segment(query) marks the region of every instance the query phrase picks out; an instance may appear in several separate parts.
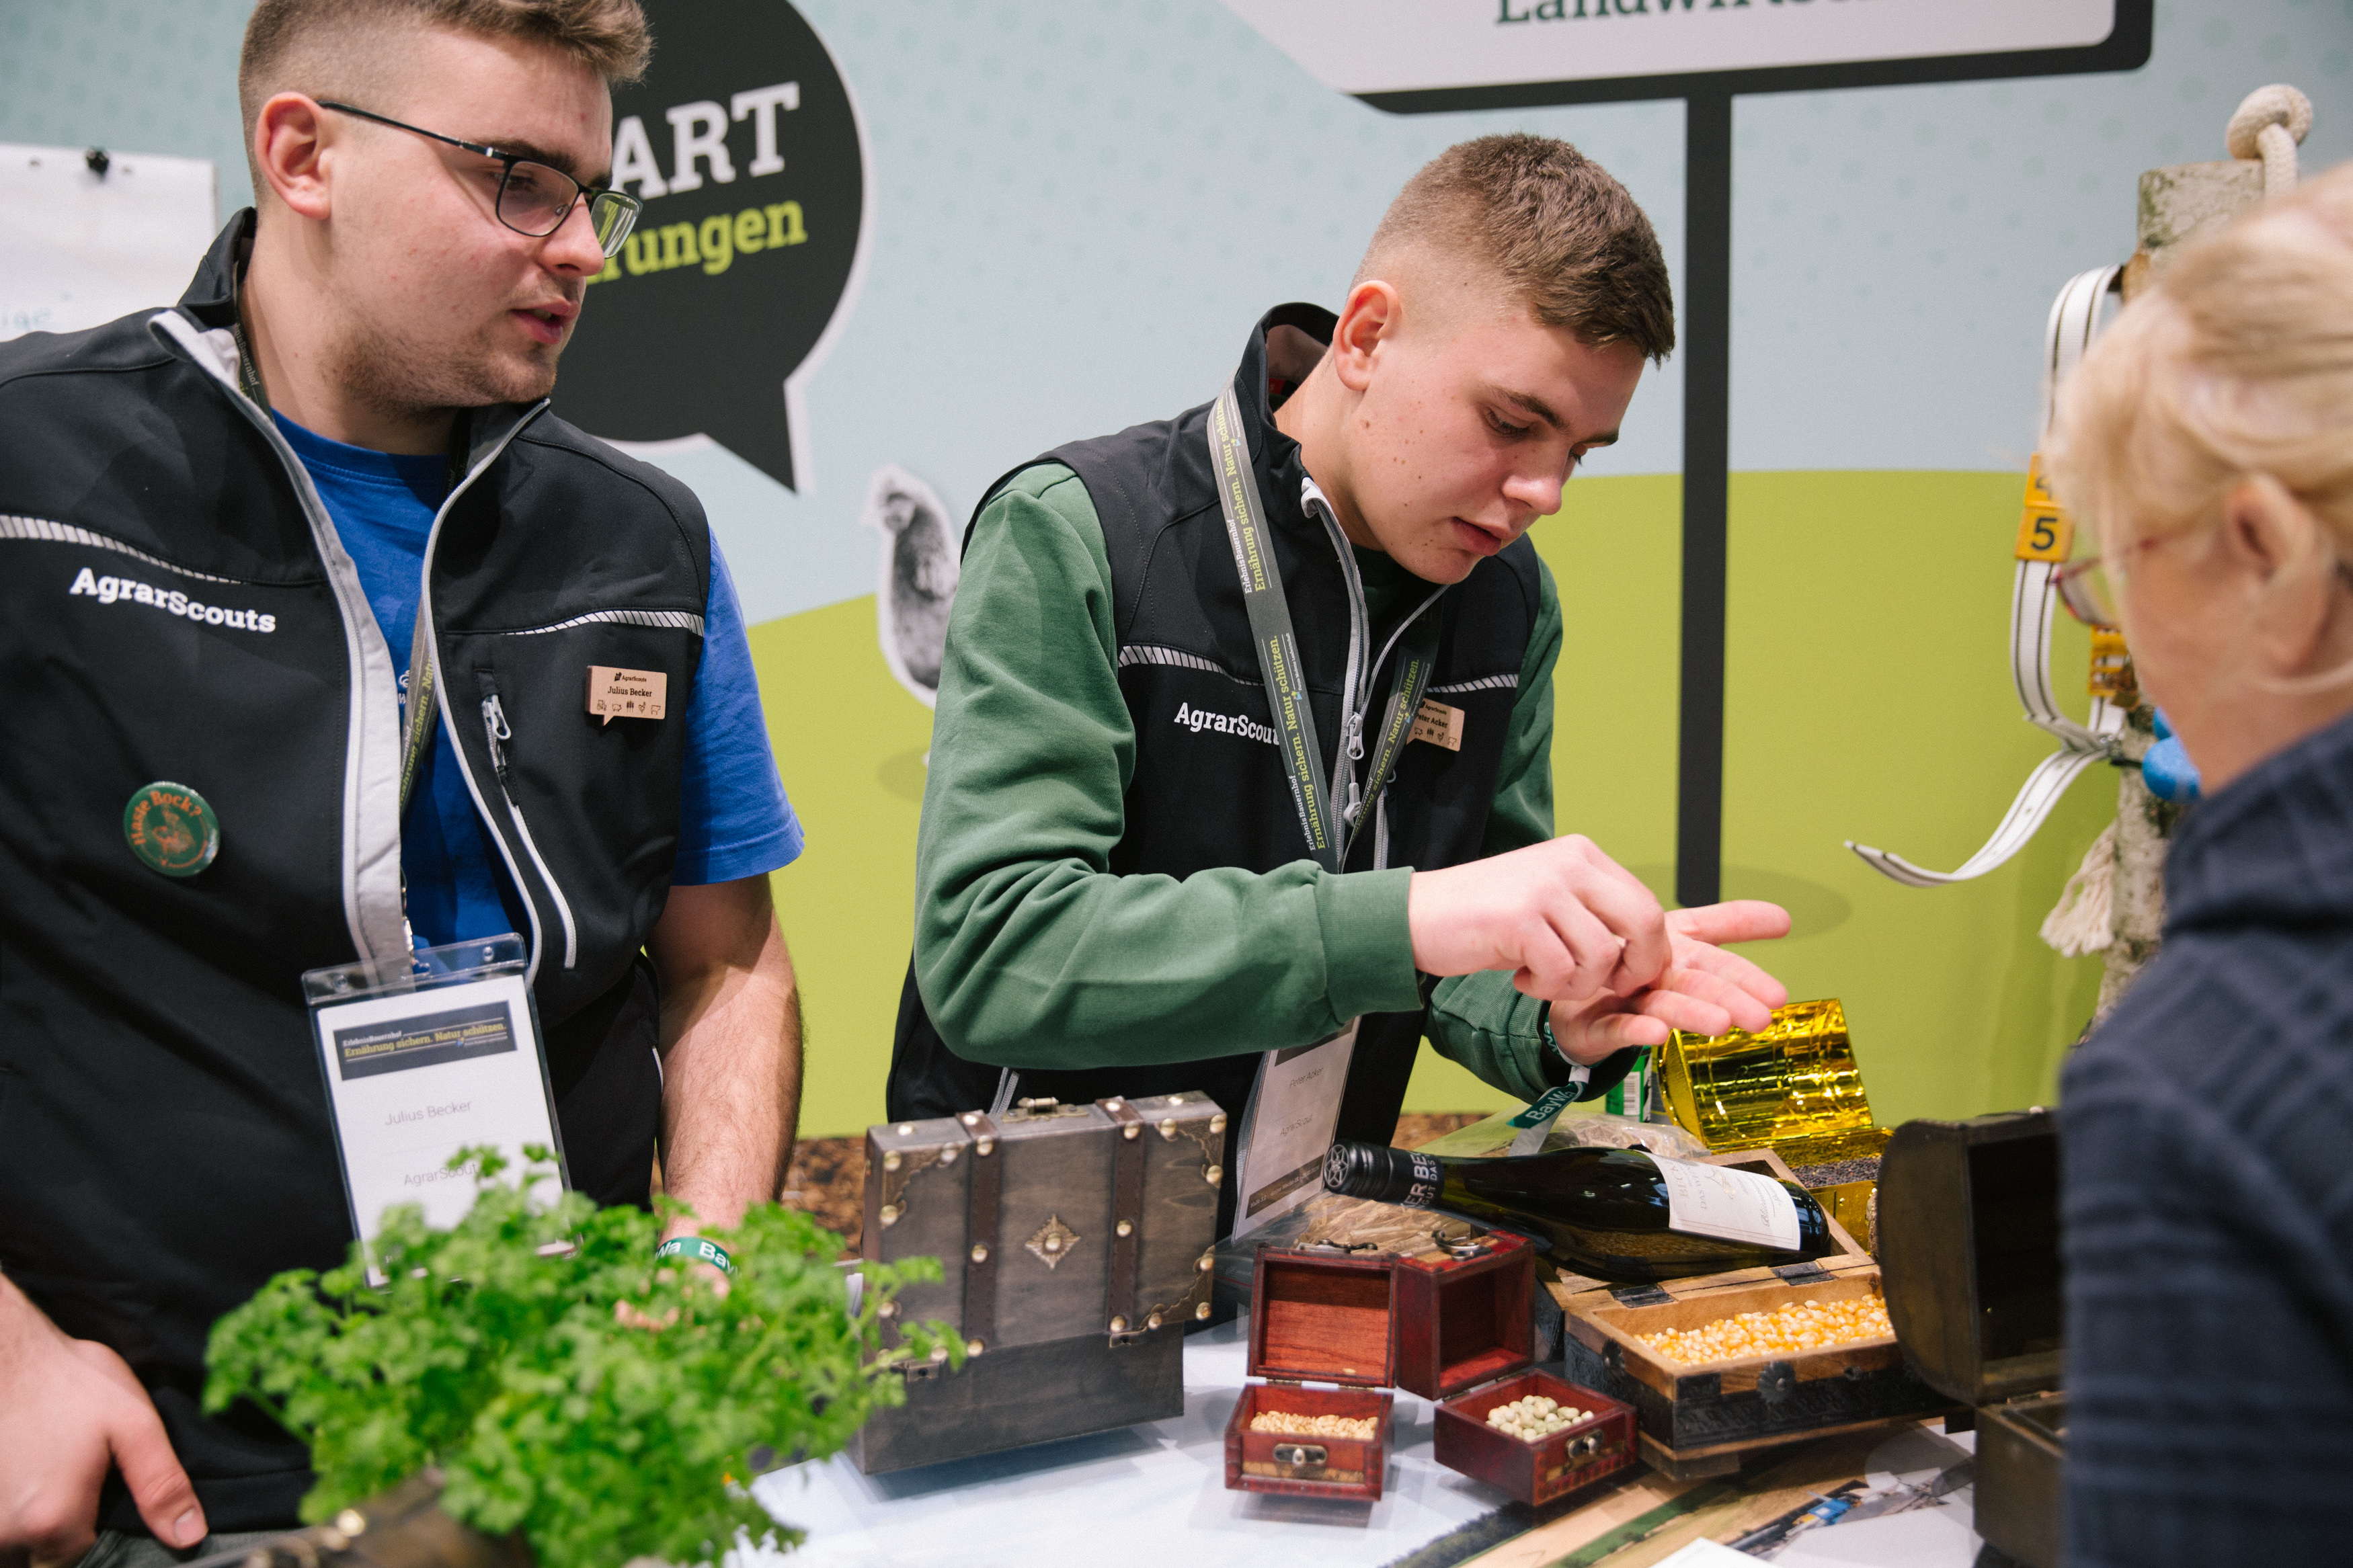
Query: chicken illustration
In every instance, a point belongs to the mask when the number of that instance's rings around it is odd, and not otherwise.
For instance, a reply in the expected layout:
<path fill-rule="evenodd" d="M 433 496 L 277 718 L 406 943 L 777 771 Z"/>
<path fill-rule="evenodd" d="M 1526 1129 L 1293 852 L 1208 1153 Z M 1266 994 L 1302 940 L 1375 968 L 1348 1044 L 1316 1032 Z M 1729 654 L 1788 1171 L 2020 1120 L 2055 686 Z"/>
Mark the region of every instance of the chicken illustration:
<path fill-rule="evenodd" d="M 884 659 L 895 679 L 927 707 L 935 704 L 950 608 L 959 575 L 958 536 L 944 505 L 926 482 L 896 465 L 885 465 L 871 479 L 860 522 L 881 534 L 877 599 L 878 638 Z"/>

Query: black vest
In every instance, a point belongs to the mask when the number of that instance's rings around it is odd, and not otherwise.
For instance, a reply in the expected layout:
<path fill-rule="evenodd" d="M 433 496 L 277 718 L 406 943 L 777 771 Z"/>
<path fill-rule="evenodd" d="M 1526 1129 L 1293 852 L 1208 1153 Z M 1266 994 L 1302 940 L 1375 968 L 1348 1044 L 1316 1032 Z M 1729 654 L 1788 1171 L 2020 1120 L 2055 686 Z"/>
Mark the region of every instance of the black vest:
<path fill-rule="evenodd" d="M 0 344 L 0 668 L 12 672 L 0 732 L 0 1268 L 69 1334 L 111 1345 L 147 1385 L 216 1531 L 290 1526 L 309 1480 L 304 1449 L 256 1411 L 199 1415 L 206 1333 L 275 1271 L 339 1263 L 351 1238 L 321 1073 L 298 979 L 304 970 L 400 952 L 397 715 L 391 658 L 300 465 L 264 415 L 236 392 L 230 268 L 251 217 L 241 214 L 216 245 L 177 311 Z M 572 1181 L 600 1202 L 645 1202 L 659 1108 L 656 988 L 641 947 L 665 900 L 677 839 L 683 720 L 600 724 L 584 710 L 589 664 L 663 668 L 672 715 L 686 710 L 700 659 L 710 544 L 702 512 L 683 486 L 587 438 L 541 409 L 480 410 L 465 433 L 470 485 L 446 512 L 431 551 L 429 600 L 449 726 L 473 790 L 528 907 L 535 995 Z M 134 790 L 162 779 L 195 788 L 218 812 L 218 859 L 185 880 L 153 873 L 125 845 L 122 813 Z M 117 1480 L 101 1509 L 105 1526 L 141 1528 Z M 495 766 L 482 711 L 495 694 L 510 734 Z"/>
<path fill-rule="evenodd" d="M 1081 478 L 1100 517 L 1112 577 L 1120 682 L 1135 735 L 1135 763 L 1111 872 L 1184 877 L 1214 866 L 1269 871 L 1308 857 L 1303 828 L 1275 747 L 1235 736 L 1213 746 L 1176 724 L 1180 707 L 1272 722 L 1209 462 L 1207 404 L 1169 419 L 1060 447 L 1033 462 L 1064 464 Z M 1537 556 L 1525 537 L 1479 565 L 1429 609 L 1441 627 L 1430 694 L 1466 711 L 1461 751 L 1408 744 L 1380 804 L 1351 843 L 1346 869 L 1373 869 L 1386 828 L 1386 866 L 1434 869 L 1479 858 L 1521 668 L 1541 603 Z M 1271 310 L 1251 335 L 1236 383 L 1253 461 L 1293 616 L 1328 775 L 1337 780 L 1352 597 L 1330 533 L 1303 506 L 1299 446 L 1275 427 L 1271 404 L 1266 332 L 1285 325 L 1328 342 L 1335 318 L 1311 304 Z M 957 1057 L 927 1016 L 911 966 L 902 991 L 887 1101 L 892 1121 L 951 1115 L 990 1104 L 1001 1069 Z M 1200 1089 L 1230 1112 L 1227 1168 L 1261 1058 L 1253 1053 L 1209 1060 L 1019 1073 L 1018 1093 L 1074 1101 Z M 1336 1136 L 1388 1143 L 1423 1033 L 1419 1010 L 1362 1019 Z M 1377 725 L 1395 674 L 1396 651 L 1371 672 L 1370 724 Z M 1377 651 L 1409 610 L 1370 628 Z M 1225 1184 L 1219 1233 L 1229 1228 L 1235 1183 Z"/>

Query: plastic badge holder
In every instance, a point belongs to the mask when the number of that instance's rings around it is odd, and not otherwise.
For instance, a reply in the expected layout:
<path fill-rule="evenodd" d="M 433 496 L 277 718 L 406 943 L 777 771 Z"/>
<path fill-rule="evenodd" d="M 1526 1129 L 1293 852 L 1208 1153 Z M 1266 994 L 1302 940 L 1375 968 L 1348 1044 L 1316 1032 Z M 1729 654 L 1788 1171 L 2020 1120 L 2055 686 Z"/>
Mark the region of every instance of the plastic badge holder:
<path fill-rule="evenodd" d="M 530 1145 L 551 1151 L 565 1185 L 569 1185 L 522 938 L 508 934 L 306 972 L 301 978 L 311 1014 L 353 1233 L 364 1242 L 373 1237 L 391 1204 L 416 1203 L 430 1224 L 448 1226 L 466 1213 L 475 1197 L 470 1168 L 449 1168 L 459 1149 L 489 1145 L 519 1165 Z"/>

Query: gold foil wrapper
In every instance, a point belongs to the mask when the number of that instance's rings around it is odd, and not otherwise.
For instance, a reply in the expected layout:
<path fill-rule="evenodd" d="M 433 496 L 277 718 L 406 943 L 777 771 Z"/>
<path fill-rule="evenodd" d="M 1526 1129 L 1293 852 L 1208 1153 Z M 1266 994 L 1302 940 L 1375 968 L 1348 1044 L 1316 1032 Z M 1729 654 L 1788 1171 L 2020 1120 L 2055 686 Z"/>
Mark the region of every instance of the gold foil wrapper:
<path fill-rule="evenodd" d="M 1793 1003 L 1776 1010 L 1769 1028 L 1753 1035 L 1737 1029 L 1716 1038 L 1676 1031 L 1662 1052 L 1661 1075 L 1673 1120 L 1704 1140 L 1716 1152 L 1771 1146 L 1792 1167 L 1877 1155 L 1888 1134 L 1875 1124 L 1852 1047 L 1841 1005 L 1835 998 Z"/>

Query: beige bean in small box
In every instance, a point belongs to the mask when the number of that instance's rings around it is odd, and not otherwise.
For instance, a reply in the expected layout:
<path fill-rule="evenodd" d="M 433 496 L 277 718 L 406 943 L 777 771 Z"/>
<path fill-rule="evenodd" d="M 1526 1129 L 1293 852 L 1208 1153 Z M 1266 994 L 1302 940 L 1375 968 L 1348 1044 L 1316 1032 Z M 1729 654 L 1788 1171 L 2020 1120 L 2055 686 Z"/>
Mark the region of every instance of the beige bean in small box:
<path fill-rule="evenodd" d="M 1541 1394 L 1532 1394 L 1491 1409 L 1486 1417 L 1488 1424 L 1525 1441 L 1535 1442 L 1591 1417 L 1592 1412 L 1564 1405 L 1560 1402 Z"/>

